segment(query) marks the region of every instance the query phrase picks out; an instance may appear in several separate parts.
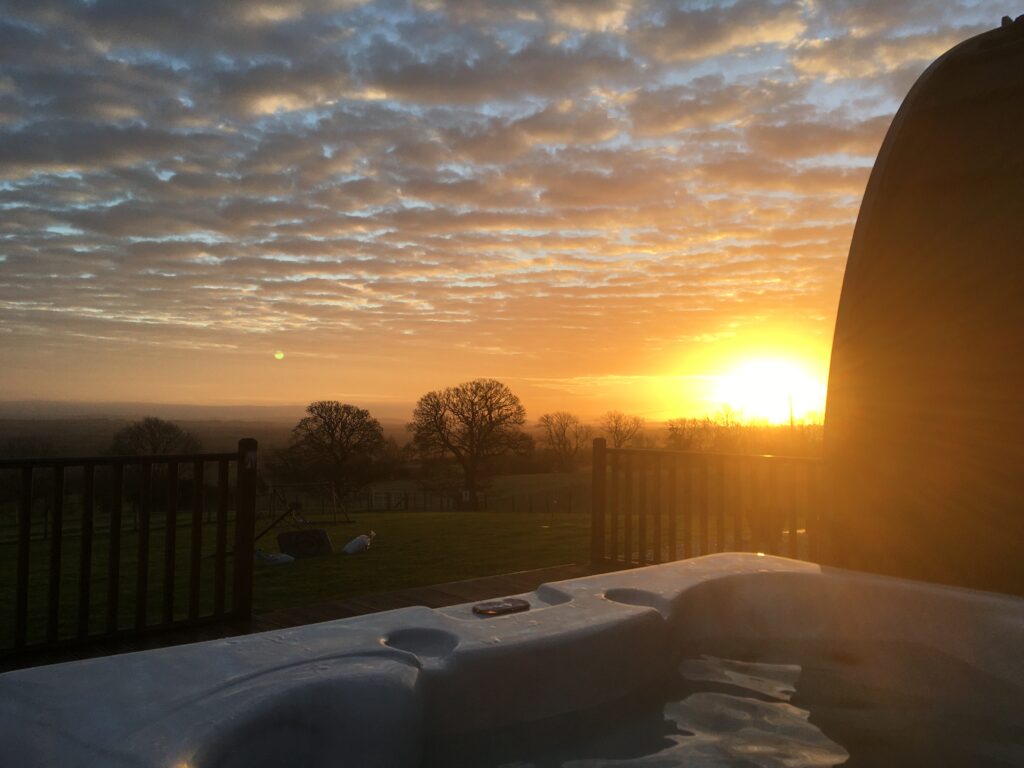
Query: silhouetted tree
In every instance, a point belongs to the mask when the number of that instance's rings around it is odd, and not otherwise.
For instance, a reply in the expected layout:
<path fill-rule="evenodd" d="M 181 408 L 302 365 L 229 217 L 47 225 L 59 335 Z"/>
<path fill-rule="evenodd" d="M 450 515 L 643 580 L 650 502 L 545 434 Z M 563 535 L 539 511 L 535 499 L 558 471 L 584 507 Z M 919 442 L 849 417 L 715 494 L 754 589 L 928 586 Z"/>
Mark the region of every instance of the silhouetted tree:
<path fill-rule="evenodd" d="M 146 417 L 123 427 L 114 434 L 110 449 L 111 455 L 124 456 L 136 456 L 197 453 L 202 450 L 201 440 L 172 422 L 155 417 Z M 124 493 L 132 505 L 134 514 L 138 515 L 141 501 L 142 485 L 141 469 L 137 466 L 127 466 L 124 471 Z M 155 482 L 162 482 L 167 476 L 167 467 L 159 464 L 151 470 Z M 105 490 L 100 492 L 105 496 Z"/>
<path fill-rule="evenodd" d="M 600 424 L 611 443 L 611 448 L 624 448 L 634 444 L 642 439 L 642 431 L 645 423 L 642 417 L 625 414 L 619 411 L 609 411 L 602 418 Z"/>
<path fill-rule="evenodd" d="M 280 460 L 284 467 L 301 468 L 302 472 L 328 479 L 333 485 L 336 493 L 342 494 L 362 484 L 368 476 L 372 464 L 385 448 L 382 425 L 367 410 L 335 401 L 316 401 L 307 406 L 305 415 L 293 429 L 290 444 Z"/>
<path fill-rule="evenodd" d="M 196 453 L 202 450 L 201 442 L 197 437 L 183 429 L 175 423 L 154 417 L 146 417 L 141 420 L 133 422 L 118 430 L 113 437 L 110 452 L 115 455 L 151 455 L 189 453 Z"/>
<path fill-rule="evenodd" d="M 542 415 L 538 421 L 543 431 L 541 443 L 554 453 L 559 470 L 571 471 L 574 461 L 579 453 L 591 439 L 592 429 L 587 425 L 582 424 L 577 416 L 567 412 L 561 411 Z"/>
<path fill-rule="evenodd" d="M 719 411 L 714 420 L 718 424 L 726 428 L 731 428 L 742 424 L 741 414 L 729 404 L 721 404 Z"/>
<path fill-rule="evenodd" d="M 486 460 L 508 452 L 528 450 L 531 438 L 520 430 L 526 419 L 526 412 L 516 395 L 504 384 L 492 379 L 478 379 L 457 386 L 427 393 L 417 403 L 408 430 L 413 433 L 413 445 L 422 456 L 452 456 L 463 469 L 463 489 L 468 492 L 471 504 L 475 504 Z"/>
<path fill-rule="evenodd" d="M 416 474 L 419 487 L 424 491 L 448 498 L 456 499 L 464 485 L 464 480 L 461 467 L 453 463 L 448 459 L 438 456 L 431 458 L 424 459 L 420 465 Z"/>
<path fill-rule="evenodd" d="M 715 444 L 718 427 L 709 417 L 699 418 L 679 418 L 666 421 L 667 434 L 666 447 L 671 450 L 686 451 L 710 451 L 715 449 Z"/>
<path fill-rule="evenodd" d="M 375 465 L 374 477 L 393 480 L 409 474 L 408 466 L 412 451 L 409 445 L 399 445 L 394 436 L 387 436 Z"/>
<path fill-rule="evenodd" d="M 743 423 L 736 418 L 735 413 L 724 410 L 713 417 L 672 419 L 665 423 L 667 431 L 666 447 L 675 450 L 705 452 L 807 456 L 820 455 L 822 428 L 820 424 L 776 425 L 764 423 Z"/>

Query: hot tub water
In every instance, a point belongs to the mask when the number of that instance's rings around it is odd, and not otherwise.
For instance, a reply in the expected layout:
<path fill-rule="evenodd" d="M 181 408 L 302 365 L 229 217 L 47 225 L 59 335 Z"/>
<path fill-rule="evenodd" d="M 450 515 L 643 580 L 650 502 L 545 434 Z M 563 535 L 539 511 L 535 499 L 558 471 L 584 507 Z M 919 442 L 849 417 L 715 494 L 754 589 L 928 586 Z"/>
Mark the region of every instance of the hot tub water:
<path fill-rule="evenodd" d="M 879 642 L 868 658 L 828 651 L 816 646 L 761 649 L 749 658 L 726 658 L 705 654 L 682 660 L 673 678 L 607 706 L 549 721 L 435 741 L 430 747 L 427 766 L 475 765 L 505 768 L 618 768 L 667 766 L 787 768 L 837 766 L 1024 766 L 1024 690 L 920 644 Z"/>

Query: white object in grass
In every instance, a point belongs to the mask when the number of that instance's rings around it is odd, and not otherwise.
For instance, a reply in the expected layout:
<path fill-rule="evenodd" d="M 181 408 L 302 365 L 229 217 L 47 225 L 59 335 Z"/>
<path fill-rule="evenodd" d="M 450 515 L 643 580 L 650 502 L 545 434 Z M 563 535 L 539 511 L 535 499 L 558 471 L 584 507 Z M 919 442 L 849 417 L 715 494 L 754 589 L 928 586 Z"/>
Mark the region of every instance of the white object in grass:
<path fill-rule="evenodd" d="M 369 548 L 376 534 L 372 530 L 367 534 L 361 534 L 350 541 L 344 546 L 343 551 L 346 554 L 354 554 L 362 552 Z"/>

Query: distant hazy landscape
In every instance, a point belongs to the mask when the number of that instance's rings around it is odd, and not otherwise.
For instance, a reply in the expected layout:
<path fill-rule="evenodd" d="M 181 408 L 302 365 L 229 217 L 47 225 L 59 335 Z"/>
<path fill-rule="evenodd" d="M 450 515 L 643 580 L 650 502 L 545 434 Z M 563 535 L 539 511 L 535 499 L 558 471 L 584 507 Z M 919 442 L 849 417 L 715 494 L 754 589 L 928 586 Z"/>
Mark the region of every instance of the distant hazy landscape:
<path fill-rule="evenodd" d="M 146 416 L 155 416 L 173 421 L 200 439 L 205 450 L 213 452 L 233 450 L 241 437 L 252 437 L 258 440 L 262 448 L 271 450 L 286 446 L 291 429 L 303 415 L 304 406 L 255 406 L 187 405 L 140 403 L 91 403 L 36 401 L 0 401 L 0 452 L 5 442 L 32 439 L 47 441 L 63 455 L 105 453 L 115 433 L 129 423 Z M 400 442 L 406 439 L 405 425 L 413 405 L 406 405 L 404 419 L 392 403 L 386 407 L 397 413 L 394 417 L 378 417 L 387 436 L 394 435 Z"/>

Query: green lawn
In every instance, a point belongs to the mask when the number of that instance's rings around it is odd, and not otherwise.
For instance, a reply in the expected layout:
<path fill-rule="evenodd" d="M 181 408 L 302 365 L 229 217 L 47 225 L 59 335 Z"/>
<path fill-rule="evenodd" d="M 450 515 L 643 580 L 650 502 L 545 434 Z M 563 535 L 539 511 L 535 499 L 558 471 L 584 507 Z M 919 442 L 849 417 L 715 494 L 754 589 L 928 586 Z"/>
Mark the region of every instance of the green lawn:
<path fill-rule="evenodd" d="M 337 551 L 356 534 L 373 530 L 378 534 L 370 550 L 352 557 L 341 554 L 301 560 L 286 566 L 255 565 L 254 610 L 259 612 L 324 600 L 563 564 L 589 560 L 589 516 L 582 514 L 515 514 L 484 512 L 376 512 L 355 514 L 355 525 L 324 525 Z"/>
<path fill-rule="evenodd" d="M 355 556 L 337 554 L 301 560 L 282 566 L 255 563 L 254 611 L 258 613 L 351 596 L 590 560 L 589 476 L 581 473 L 573 475 L 526 475 L 496 478 L 488 490 L 489 510 L 479 512 L 355 511 L 351 525 L 333 521 L 334 514 L 318 515 L 323 505 L 314 498 L 301 499 L 310 526 L 326 528 L 338 553 L 353 536 L 373 529 L 378 535 L 370 550 Z M 74 636 L 78 618 L 79 510 L 73 502 L 65 506 L 59 635 Z M 13 644 L 16 549 L 13 505 L 0 510 L 0 529 L 6 538 L 0 537 L 0 650 Z M 49 541 L 43 539 L 40 508 L 31 546 L 29 589 L 29 642 L 40 641 L 45 637 L 48 593 Z M 108 548 L 108 518 L 98 510 L 94 545 L 90 629 L 94 634 L 104 630 L 107 610 Z M 138 547 L 133 517 L 125 507 L 120 564 L 120 628 L 134 624 Z M 165 545 L 164 516 L 154 511 L 150 542 L 147 624 L 160 623 L 164 601 Z M 185 618 L 188 605 L 190 512 L 181 510 L 176 537 L 174 619 Z M 203 556 L 201 562 L 201 614 L 209 614 L 213 607 L 215 525 L 203 525 Z M 710 552 L 722 548 L 757 548 L 750 531 L 741 529 L 740 547 L 734 545 L 732 514 L 724 519 L 725 542 L 718 542 L 712 514 Z M 697 546 L 702 536 L 694 526 L 687 530 L 680 518 L 676 527 L 676 556 L 682 556 L 687 539 Z M 608 544 L 617 539 L 620 557 L 626 540 L 625 519 L 620 516 L 614 535 L 608 520 Z M 288 519 L 256 544 L 267 551 L 276 551 L 276 533 L 294 526 Z M 640 516 L 630 518 L 630 538 L 634 554 L 639 546 Z M 258 503 L 257 533 L 268 525 L 270 508 Z M 658 518 L 646 514 L 647 546 L 651 546 Z M 667 546 L 670 530 L 667 515 L 661 519 L 663 543 Z M 229 608 L 232 578 L 230 557 L 226 577 Z M 228 525 L 228 550 L 233 549 L 233 526 Z M 806 535 L 798 539 L 802 557 L 806 555 Z M 725 502 L 712 493 L 711 509 Z"/>

